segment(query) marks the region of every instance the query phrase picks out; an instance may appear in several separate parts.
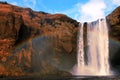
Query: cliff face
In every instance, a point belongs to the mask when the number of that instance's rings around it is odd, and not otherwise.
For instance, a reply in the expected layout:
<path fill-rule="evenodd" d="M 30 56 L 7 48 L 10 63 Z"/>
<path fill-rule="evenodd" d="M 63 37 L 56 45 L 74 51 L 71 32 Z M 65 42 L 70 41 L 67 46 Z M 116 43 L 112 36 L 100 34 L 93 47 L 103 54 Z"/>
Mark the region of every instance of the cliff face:
<path fill-rule="evenodd" d="M 120 41 L 120 36 L 119 38 L 120 34 L 120 7 L 119 7 L 115 9 L 112 13 L 107 16 L 108 21 L 110 26 L 110 37 L 116 39 L 114 40 Z"/>
<path fill-rule="evenodd" d="M 109 31 L 110 41 L 109 45 L 110 45 L 109 49 L 110 51 L 109 50 L 110 54 L 110 60 L 112 67 L 113 65 L 115 69 L 118 69 L 116 70 L 120 72 L 120 61 L 119 63 L 120 59 L 120 6 L 118 7 L 110 14 L 106 17 L 108 21 L 109 25 Z"/>
<path fill-rule="evenodd" d="M 0 72 L 1 70 L 0 75 L 11 76 L 25 76 L 23 75 L 32 76 L 56 76 L 54 75 L 61 76 L 70 76 L 71 74 L 69 73 L 72 68 L 76 62 L 77 41 L 77 37 L 79 22 L 76 21 L 63 14 L 51 14 L 43 12 L 36 12 L 32 10 L 29 8 L 23 8 L 5 3 L 0 3 Z M 109 21 L 110 31 L 110 59 L 111 65 L 115 67 L 118 71 L 120 67 L 119 68 L 120 62 L 119 64 L 120 57 L 119 53 L 120 51 L 120 47 L 119 43 L 120 39 L 120 27 L 120 16 L 120 7 L 119 7 L 109 15 L 107 17 L 108 23 Z M 113 39 L 117 41 L 119 41 L 118 42 L 114 42 Z"/>
<path fill-rule="evenodd" d="M 0 61 L 1 71 L 0 75 L 12 76 L 31 75 L 56 75 L 63 76 L 72 74 L 65 72 L 70 70 L 73 66 L 75 62 L 76 52 L 76 38 L 78 26 L 78 22 L 62 14 L 51 14 L 43 12 L 36 12 L 28 8 L 23 8 L 4 3 L 0 3 Z"/>

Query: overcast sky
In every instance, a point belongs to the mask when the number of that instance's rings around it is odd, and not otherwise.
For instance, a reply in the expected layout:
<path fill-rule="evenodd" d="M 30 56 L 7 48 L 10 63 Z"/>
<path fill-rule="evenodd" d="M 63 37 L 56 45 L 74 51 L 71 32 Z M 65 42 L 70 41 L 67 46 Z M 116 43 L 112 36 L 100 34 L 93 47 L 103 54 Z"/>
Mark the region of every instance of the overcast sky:
<path fill-rule="evenodd" d="M 65 14 L 70 17 L 77 20 L 78 21 L 82 22 L 89 21 L 98 20 L 96 19 L 101 18 L 108 15 L 110 13 L 117 7 L 120 5 L 120 0 L 0 0 L 1 1 L 7 1 L 8 3 L 23 7 L 29 7 L 36 11 L 42 11 L 47 12 L 53 14 L 57 13 L 61 13 Z"/>

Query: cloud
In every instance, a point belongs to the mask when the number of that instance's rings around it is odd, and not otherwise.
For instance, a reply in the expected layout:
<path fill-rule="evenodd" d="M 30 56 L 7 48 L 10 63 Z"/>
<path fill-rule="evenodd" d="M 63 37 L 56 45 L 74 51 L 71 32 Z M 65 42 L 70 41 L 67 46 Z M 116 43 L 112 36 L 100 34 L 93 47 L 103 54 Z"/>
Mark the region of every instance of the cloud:
<path fill-rule="evenodd" d="M 38 0 L 23 0 L 23 2 L 24 6 L 29 7 L 33 9 L 35 8 L 37 1 Z"/>
<path fill-rule="evenodd" d="M 57 13 L 62 13 L 67 15 L 70 16 L 78 21 L 83 22 L 89 22 L 94 21 L 100 18 L 103 18 L 109 14 L 119 5 L 120 1 L 120 0 L 90 0 L 84 4 L 78 3 L 76 4 L 70 9 L 62 11 L 58 11 Z"/>
<path fill-rule="evenodd" d="M 97 18 L 102 18 L 106 16 L 112 12 L 117 6 L 120 6 L 120 0 L 89 0 L 87 3 L 83 4 L 78 4 L 80 3 L 77 4 L 79 9 L 78 10 L 80 15 L 80 19 L 78 19 L 78 21 L 83 22 L 88 21 L 86 22 L 90 22 L 99 19 Z"/>
<path fill-rule="evenodd" d="M 96 0 L 98 1 L 94 0 L 89 0 L 87 3 L 83 4 L 79 3 L 75 4 L 72 8 L 64 11 L 60 11 L 56 12 L 59 13 L 68 14 L 66 15 L 70 16 L 78 21 L 83 22 L 89 22 L 99 19 L 97 18 L 102 18 L 106 15 L 105 14 L 106 5 L 103 0 Z"/>
<path fill-rule="evenodd" d="M 77 20 L 77 21 L 84 22 L 89 22 L 97 20 L 97 19 L 105 17 L 107 12 L 111 11 L 113 8 L 112 9 L 113 5 L 112 4 L 112 8 L 110 3 L 110 5 L 106 5 L 110 2 L 107 2 L 107 0 L 106 1 L 106 3 L 104 0 L 90 0 L 84 4 L 79 3 L 75 4 L 72 8 L 64 11 L 58 11 L 58 13 L 63 13 L 68 15 L 69 16 L 73 16 L 71 17 Z M 109 6 L 109 8 L 106 7 Z"/>
<path fill-rule="evenodd" d="M 118 5 L 120 5 L 120 0 L 113 0 L 113 4 Z"/>
<path fill-rule="evenodd" d="M 79 11 L 80 15 L 81 13 L 80 21 L 83 22 L 87 21 L 88 22 L 93 21 L 99 18 L 103 18 L 105 15 L 106 4 L 105 4 L 103 0 L 91 0 L 86 3 L 87 4 L 82 5 L 78 5 L 79 8 L 80 6 Z"/>
<path fill-rule="evenodd" d="M 17 2 L 11 2 L 11 4 L 15 5 L 19 5 L 18 4 Z"/>

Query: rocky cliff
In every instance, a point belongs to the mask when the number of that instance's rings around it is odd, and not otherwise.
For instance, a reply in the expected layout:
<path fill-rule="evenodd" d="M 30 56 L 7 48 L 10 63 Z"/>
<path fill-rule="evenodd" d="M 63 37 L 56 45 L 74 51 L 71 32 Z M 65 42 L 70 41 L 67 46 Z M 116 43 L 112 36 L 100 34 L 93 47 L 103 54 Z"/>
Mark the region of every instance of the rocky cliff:
<path fill-rule="evenodd" d="M 78 26 L 78 22 L 63 14 L 51 14 L 43 12 L 38 12 L 34 11 L 29 8 L 23 8 L 5 3 L 0 3 L 0 52 L 0 64 L 1 70 L 0 75 L 13 76 L 20 75 L 18 76 L 27 75 L 59 75 L 57 76 L 72 75 L 68 72 L 74 64 L 76 59 L 75 60 L 76 54 L 76 38 Z"/>
<path fill-rule="evenodd" d="M 109 34 L 110 40 L 109 47 L 110 45 L 109 49 L 110 51 L 109 50 L 110 54 L 110 62 L 113 67 L 114 65 L 115 70 L 116 68 L 119 73 L 120 71 L 120 61 L 119 63 L 120 57 L 120 6 L 118 7 L 110 14 L 106 17 L 109 25 Z"/>
<path fill-rule="evenodd" d="M 54 14 L 46 13 L 41 11 L 37 12 L 32 10 L 29 8 L 24 8 L 16 6 L 14 6 L 3 2 L 1 3 L 0 4 L 0 75 L 7 76 L 51 76 L 55 75 L 60 76 L 71 76 L 70 72 L 72 68 L 76 62 L 77 41 L 77 35 L 79 27 L 79 22 L 78 22 L 63 14 Z M 120 33 L 120 23 L 120 9 L 119 7 L 109 15 L 107 17 L 108 23 L 109 21 L 110 31 L 110 40 L 111 38 L 110 45 L 110 51 L 111 49 L 115 49 L 117 50 L 112 50 L 112 53 L 110 53 L 110 59 L 112 66 L 119 70 L 120 66 L 119 59 L 120 61 L 120 55 L 118 53 L 120 52 L 120 48 L 119 44 L 111 40 L 114 39 L 119 42 L 120 41 L 119 37 Z M 118 54 L 117 58 L 113 58 Z"/>

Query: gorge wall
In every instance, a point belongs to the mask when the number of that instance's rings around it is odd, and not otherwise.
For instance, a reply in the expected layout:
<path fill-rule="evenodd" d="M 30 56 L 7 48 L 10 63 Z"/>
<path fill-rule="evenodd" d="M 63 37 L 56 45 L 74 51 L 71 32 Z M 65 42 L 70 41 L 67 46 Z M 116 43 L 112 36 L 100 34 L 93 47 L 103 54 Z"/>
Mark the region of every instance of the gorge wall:
<path fill-rule="evenodd" d="M 112 66 L 114 66 L 114 68 L 116 68 L 119 73 L 120 71 L 120 61 L 119 63 L 120 57 L 120 36 L 119 38 L 120 34 L 120 6 L 116 8 L 112 13 L 107 16 L 106 17 L 108 21 L 109 29 L 109 36 L 110 38 L 109 43 L 110 41 L 109 46 L 110 46 L 109 49 L 110 55 L 109 53 L 110 57 L 110 61 Z"/>
<path fill-rule="evenodd" d="M 34 11 L 29 8 L 24 8 L 5 3 L 0 3 L 0 54 L 0 75 L 7 76 L 18 76 L 29 75 L 27 76 L 34 75 L 39 75 L 43 76 L 50 75 L 67 76 L 71 75 L 69 71 L 70 71 L 76 62 L 77 42 L 77 35 L 79 28 L 79 22 L 78 22 L 63 14 L 51 14 L 40 11 L 38 12 Z M 110 61 L 112 66 L 119 72 L 120 72 L 120 61 L 119 63 L 120 57 L 120 53 L 119 55 L 120 49 L 120 43 L 119 45 L 120 39 L 120 11 L 120 7 L 119 7 L 106 17 L 108 18 L 107 19 L 110 27 L 110 53 Z"/>

